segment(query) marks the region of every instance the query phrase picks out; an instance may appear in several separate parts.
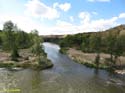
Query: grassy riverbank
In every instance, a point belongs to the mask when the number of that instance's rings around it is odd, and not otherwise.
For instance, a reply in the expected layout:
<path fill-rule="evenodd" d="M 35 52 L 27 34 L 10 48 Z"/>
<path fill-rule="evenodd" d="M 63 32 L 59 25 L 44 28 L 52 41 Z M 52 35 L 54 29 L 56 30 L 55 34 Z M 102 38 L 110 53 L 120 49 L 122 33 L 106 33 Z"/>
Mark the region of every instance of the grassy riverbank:
<path fill-rule="evenodd" d="M 10 58 L 10 53 L 4 52 L 0 52 L 0 67 L 3 68 L 9 68 L 10 69 L 18 67 L 23 68 L 24 68 L 39 69 L 40 70 L 52 67 L 53 65 L 49 59 L 48 60 L 46 55 L 45 55 L 41 57 L 41 61 L 40 65 L 37 61 L 37 57 L 33 55 L 34 54 L 30 52 L 30 49 L 21 49 L 19 53 L 20 55 L 20 57 L 16 60 L 18 61 L 11 61 Z"/>
<path fill-rule="evenodd" d="M 96 57 L 96 53 L 85 53 L 80 50 L 77 50 L 73 48 L 68 48 L 70 49 L 66 48 L 67 49 L 64 48 L 63 50 L 63 48 L 59 51 L 61 51 L 61 53 L 67 54 L 70 58 L 76 62 L 84 65 L 91 68 L 97 68 L 97 66 L 94 62 Z M 108 54 L 101 53 L 100 56 L 100 63 L 98 67 L 100 69 L 104 69 L 108 70 L 112 68 L 111 67 L 110 64 L 107 63 L 111 63 L 106 59 L 110 58 L 110 55 Z M 125 57 L 121 56 L 119 59 L 119 61 L 117 61 L 115 68 L 120 67 L 125 66 L 125 61 L 124 63 Z M 118 72 L 118 69 L 117 70 Z"/>
<path fill-rule="evenodd" d="M 81 64 L 83 64 L 89 67 L 103 69 L 115 69 L 113 70 L 120 69 L 125 69 L 125 27 L 124 25 L 120 25 L 113 28 L 108 29 L 104 31 L 83 33 L 76 34 L 70 35 L 68 35 L 60 41 L 60 45 L 61 49 L 60 52 L 66 54 L 71 58 L 77 62 Z"/>

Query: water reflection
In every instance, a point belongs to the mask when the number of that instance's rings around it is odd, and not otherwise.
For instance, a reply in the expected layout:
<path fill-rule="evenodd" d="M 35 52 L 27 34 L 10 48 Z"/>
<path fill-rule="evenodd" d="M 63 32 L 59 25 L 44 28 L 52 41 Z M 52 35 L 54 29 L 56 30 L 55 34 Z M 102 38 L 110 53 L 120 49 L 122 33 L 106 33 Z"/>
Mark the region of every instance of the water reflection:
<path fill-rule="evenodd" d="M 18 71 L 9 71 L 5 69 L 0 69 L 0 90 L 9 89 L 19 89 L 22 91 L 18 92 L 10 92 L 13 93 L 94 93 L 125 93 L 125 86 L 123 86 L 125 79 L 125 77 L 121 77 L 113 74 L 109 74 L 109 73 L 103 70 L 99 70 L 93 69 L 88 68 L 82 65 L 78 64 L 74 62 L 65 55 L 59 53 L 59 46 L 49 43 L 44 43 L 44 47 L 49 59 L 51 59 L 54 64 L 54 66 L 53 68 L 41 71 L 35 71 L 30 69 L 26 69 Z M 1 93 L 7 93 L 5 92 L 0 92 Z"/>

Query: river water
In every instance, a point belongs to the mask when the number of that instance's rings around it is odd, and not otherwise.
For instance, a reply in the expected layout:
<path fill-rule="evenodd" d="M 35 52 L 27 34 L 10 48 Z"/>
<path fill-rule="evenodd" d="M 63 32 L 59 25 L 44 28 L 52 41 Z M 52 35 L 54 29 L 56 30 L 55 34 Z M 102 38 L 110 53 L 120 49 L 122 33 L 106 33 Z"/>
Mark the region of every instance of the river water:
<path fill-rule="evenodd" d="M 0 70 L 0 93 L 125 93 L 125 76 L 121 76 L 109 73 L 107 71 L 101 70 L 98 71 L 94 69 L 88 68 L 82 65 L 78 64 L 74 62 L 68 57 L 65 55 L 59 53 L 59 46 L 55 44 L 49 43 L 43 43 L 45 51 L 47 54 L 49 59 L 53 62 L 54 66 L 53 68 L 41 71 L 36 71 L 29 69 L 24 69 L 17 71 L 12 71 L 2 68 Z"/>

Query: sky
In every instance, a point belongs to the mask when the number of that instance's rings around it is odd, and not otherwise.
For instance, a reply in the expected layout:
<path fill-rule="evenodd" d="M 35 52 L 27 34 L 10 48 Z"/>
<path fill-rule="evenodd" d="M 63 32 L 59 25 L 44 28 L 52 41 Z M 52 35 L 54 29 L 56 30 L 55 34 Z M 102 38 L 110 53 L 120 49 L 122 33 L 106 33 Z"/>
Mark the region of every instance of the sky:
<path fill-rule="evenodd" d="M 3 25 L 6 21 L 10 20 L 14 23 L 21 29 L 27 32 L 30 32 L 31 30 L 36 29 L 38 30 L 40 35 L 52 35 L 71 34 L 88 32 L 103 31 L 110 28 L 118 25 L 125 24 L 125 0 L 0 0 L 0 29 L 3 29 Z"/>

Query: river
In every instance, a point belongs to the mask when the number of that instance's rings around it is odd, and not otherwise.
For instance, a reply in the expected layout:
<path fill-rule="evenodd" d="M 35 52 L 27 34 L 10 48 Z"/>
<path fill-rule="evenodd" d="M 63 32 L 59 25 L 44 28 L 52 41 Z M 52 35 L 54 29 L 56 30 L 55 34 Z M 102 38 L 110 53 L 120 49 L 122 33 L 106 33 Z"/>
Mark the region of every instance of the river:
<path fill-rule="evenodd" d="M 125 76 L 121 76 L 113 74 L 103 70 L 98 70 L 98 71 L 94 69 L 88 68 L 84 66 L 74 62 L 67 56 L 60 53 L 59 52 L 59 46 L 55 44 L 49 43 L 44 43 L 43 45 L 49 59 L 53 62 L 54 66 L 53 68 L 44 70 L 42 71 L 37 71 L 29 69 L 25 69 L 17 71 L 10 71 L 6 69 L 2 68 L 0 70 L 0 93 L 125 93 Z M 14 91 L 8 92 L 11 90 L 16 90 Z"/>

